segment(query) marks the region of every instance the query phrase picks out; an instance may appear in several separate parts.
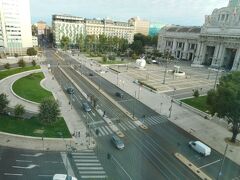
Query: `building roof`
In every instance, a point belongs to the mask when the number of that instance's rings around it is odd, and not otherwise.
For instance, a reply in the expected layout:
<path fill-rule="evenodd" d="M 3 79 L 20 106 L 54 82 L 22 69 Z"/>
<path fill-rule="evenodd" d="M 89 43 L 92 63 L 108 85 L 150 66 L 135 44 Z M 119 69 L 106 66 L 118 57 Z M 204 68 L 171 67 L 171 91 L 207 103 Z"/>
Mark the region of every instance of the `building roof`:
<path fill-rule="evenodd" d="M 168 26 L 170 27 L 165 27 L 165 30 L 168 32 L 181 32 L 196 33 L 200 33 L 201 31 L 201 27 L 195 26 L 188 26 L 190 27 L 184 26 Z"/>

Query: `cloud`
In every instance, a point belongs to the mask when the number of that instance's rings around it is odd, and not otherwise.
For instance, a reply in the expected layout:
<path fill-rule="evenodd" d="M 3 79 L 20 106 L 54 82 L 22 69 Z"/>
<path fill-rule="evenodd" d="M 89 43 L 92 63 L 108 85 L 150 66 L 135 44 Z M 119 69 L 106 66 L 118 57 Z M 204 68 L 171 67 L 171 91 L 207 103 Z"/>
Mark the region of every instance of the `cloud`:
<path fill-rule="evenodd" d="M 51 18 L 52 14 L 60 13 L 61 14 L 70 14 L 82 17 L 90 18 L 97 17 L 103 18 L 106 17 L 110 17 L 117 20 L 127 21 L 130 17 L 136 16 L 153 21 L 162 22 L 166 24 L 196 25 L 202 25 L 204 18 L 205 14 L 211 14 L 214 9 L 226 6 L 229 0 L 137 0 L 139 1 L 133 0 L 40 0 L 31 0 L 31 7 L 32 21 L 45 20 L 51 23 Z"/>

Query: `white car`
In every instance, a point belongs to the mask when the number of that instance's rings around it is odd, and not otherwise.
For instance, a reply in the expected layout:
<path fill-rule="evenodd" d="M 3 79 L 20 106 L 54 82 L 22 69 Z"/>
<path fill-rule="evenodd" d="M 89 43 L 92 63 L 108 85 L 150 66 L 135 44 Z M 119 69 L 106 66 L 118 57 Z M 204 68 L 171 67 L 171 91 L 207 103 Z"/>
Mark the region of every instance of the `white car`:
<path fill-rule="evenodd" d="M 69 175 L 68 176 L 65 174 L 56 174 L 53 176 L 53 180 L 77 180 L 77 178 Z"/>

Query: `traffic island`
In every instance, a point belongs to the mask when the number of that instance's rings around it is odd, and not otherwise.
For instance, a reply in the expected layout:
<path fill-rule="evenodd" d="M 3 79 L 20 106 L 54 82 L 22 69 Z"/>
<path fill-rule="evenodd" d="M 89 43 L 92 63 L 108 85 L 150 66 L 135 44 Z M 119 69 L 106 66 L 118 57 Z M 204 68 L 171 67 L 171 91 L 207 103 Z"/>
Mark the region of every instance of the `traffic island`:
<path fill-rule="evenodd" d="M 204 180 L 211 180 L 213 179 L 208 176 L 203 172 L 196 166 L 189 161 L 189 160 L 179 153 L 176 153 L 174 154 L 176 158 L 180 161 L 186 166 L 195 174 L 201 179 Z"/>
<path fill-rule="evenodd" d="M 38 72 L 40 73 L 34 73 L 21 78 L 12 83 L 12 87 L 11 87 L 13 91 L 12 91 L 15 96 L 24 100 L 31 101 L 29 102 L 41 103 L 44 98 L 48 98 L 53 97 L 52 93 L 43 88 L 40 84 L 41 81 L 45 78 L 42 72 Z"/>

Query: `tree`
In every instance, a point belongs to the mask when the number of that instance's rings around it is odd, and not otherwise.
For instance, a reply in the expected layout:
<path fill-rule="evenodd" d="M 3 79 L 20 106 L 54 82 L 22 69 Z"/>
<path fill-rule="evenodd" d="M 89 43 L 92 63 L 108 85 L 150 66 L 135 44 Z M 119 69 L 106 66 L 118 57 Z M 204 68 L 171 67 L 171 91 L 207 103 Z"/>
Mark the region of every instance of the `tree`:
<path fill-rule="evenodd" d="M 17 104 L 14 108 L 14 113 L 16 117 L 20 117 L 25 113 L 25 109 L 23 105 L 19 104 Z"/>
<path fill-rule="evenodd" d="M 77 43 L 80 50 L 80 51 L 84 51 L 85 41 L 83 34 L 80 34 L 78 38 L 77 36 Z"/>
<path fill-rule="evenodd" d="M 22 59 L 21 58 L 18 62 L 19 67 L 23 67 L 22 68 L 26 66 L 26 62 Z"/>
<path fill-rule="evenodd" d="M 9 103 L 9 100 L 7 99 L 7 95 L 2 93 L 1 95 L 0 93 L 0 113 L 4 113 L 4 112 L 6 108 Z"/>
<path fill-rule="evenodd" d="M 29 56 L 33 56 L 37 55 L 37 50 L 35 48 L 31 47 L 32 48 L 28 48 L 27 51 L 27 55 Z"/>
<path fill-rule="evenodd" d="M 233 72 L 229 74 L 221 77 L 219 81 L 219 85 L 218 85 L 216 90 L 213 90 L 215 89 L 209 91 L 207 97 L 207 103 L 209 110 L 210 111 L 212 115 L 217 114 L 217 116 L 221 118 L 225 118 L 228 122 L 232 124 L 232 136 L 231 140 L 232 142 L 236 142 L 237 135 L 239 134 L 240 130 L 240 72 Z"/>
<path fill-rule="evenodd" d="M 60 115 L 60 111 L 58 103 L 53 99 L 51 98 L 46 98 L 48 99 L 44 99 L 41 103 L 39 107 L 39 119 L 44 123 L 49 124 L 50 122 L 50 124 L 57 121 L 58 116 Z"/>
<path fill-rule="evenodd" d="M 102 60 L 105 64 L 107 61 L 107 56 L 105 55 L 103 57 L 102 55 Z"/>
<path fill-rule="evenodd" d="M 32 66 L 36 66 L 36 61 L 34 60 L 32 60 L 31 64 L 32 62 Z"/>
<path fill-rule="evenodd" d="M 16 57 L 18 57 L 18 53 L 14 53 L 14 57 L 18 58 Z"/>
<path fill-rule="evenodd" d="M 10 69 L 10 64 L 8 63 L 7 62 L 4 66 L 5 69 Z"/>
<path fill-rule="evenodd" d="M 67 49 L 70 43 L 70 41 L 69 37 L 63 36 L 62 37 L 60 41 L 61 45 L 61 46 L 64 50 L 68 50 Z"/>
<path fill-rule="evenodd" d="M 32 25 L 32 36 L 37 36 L 38 34 L 38 29 L 36 25 Z"/>
<path fill-rule="evenodd" d="M 141 41 L 139 40 L 137 40 L 133 42 L 130 47 L 131 47 L 131 48 L 134 52 L 135 54 L 139 55 L 143 53 L 144 53 L 144 47 Z"/>
<path fill-rule="evenodd" d="M 196 90 L 193 90 L 193 95 L 195 98 L 199 97 L 200 94 L 199 93 L 198 89 L 194 89 Z"/>

